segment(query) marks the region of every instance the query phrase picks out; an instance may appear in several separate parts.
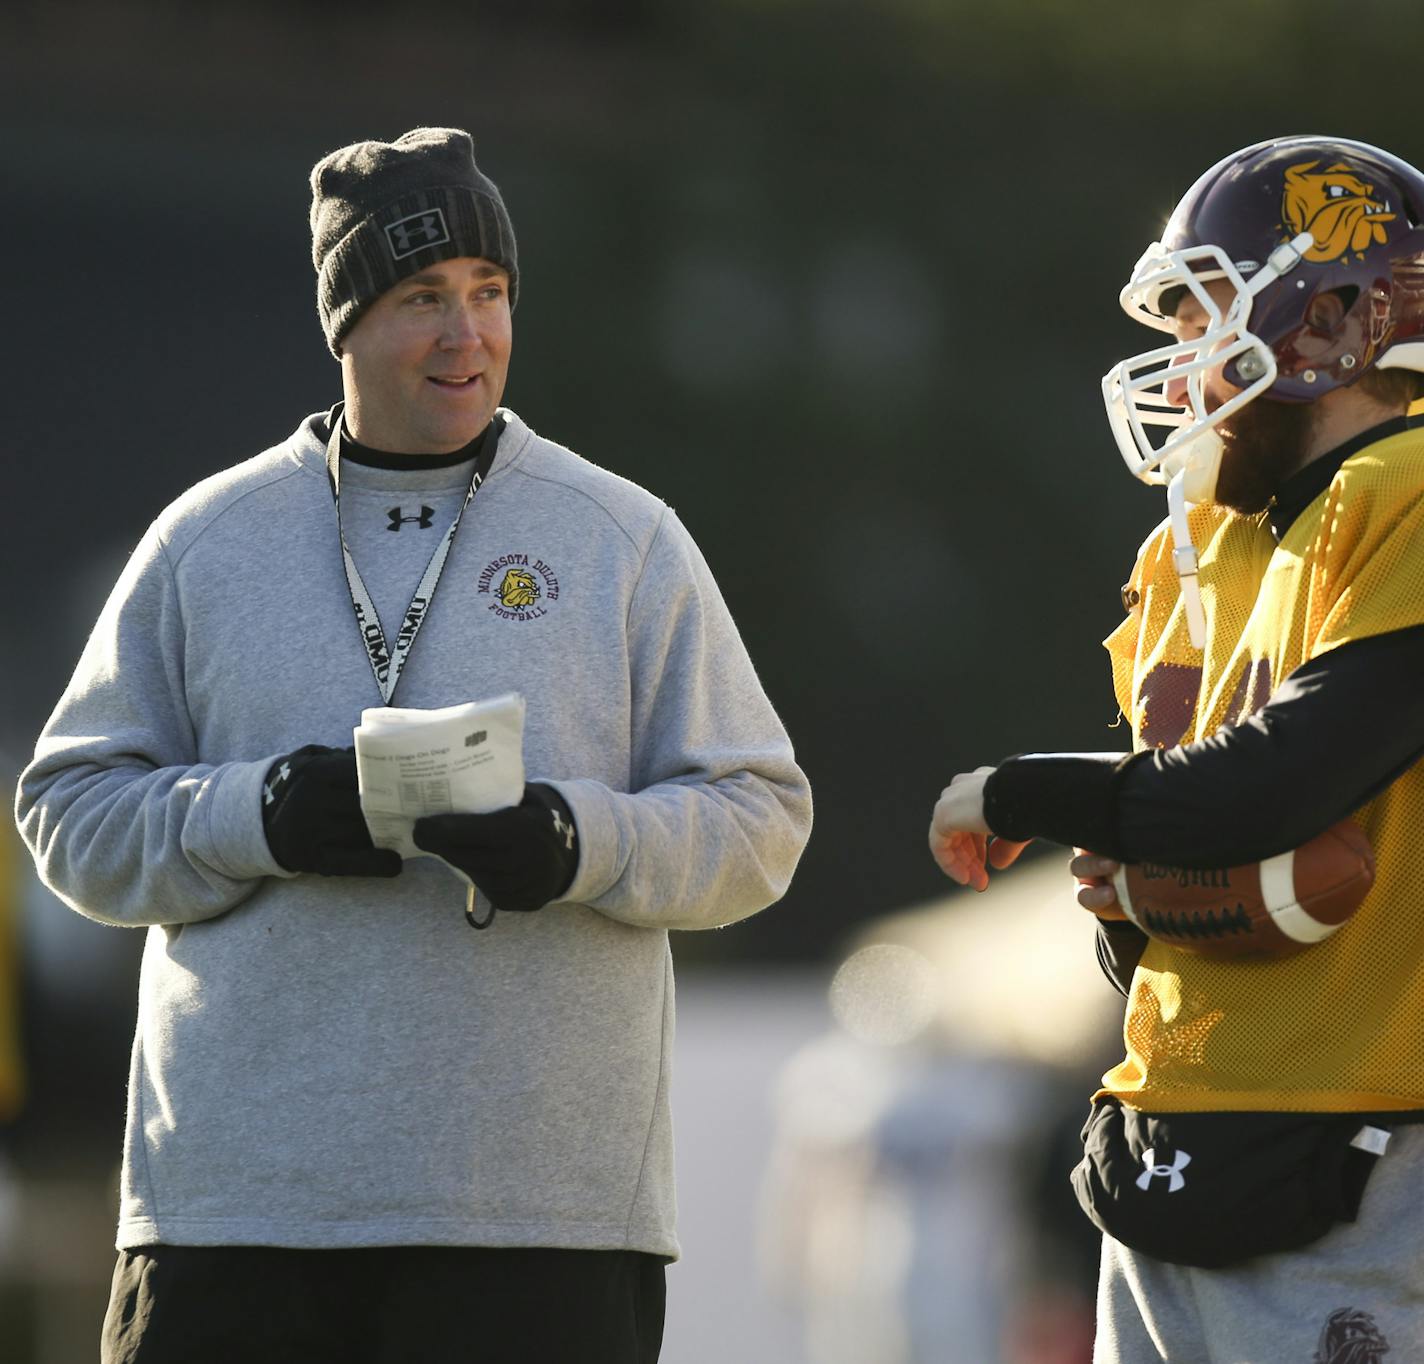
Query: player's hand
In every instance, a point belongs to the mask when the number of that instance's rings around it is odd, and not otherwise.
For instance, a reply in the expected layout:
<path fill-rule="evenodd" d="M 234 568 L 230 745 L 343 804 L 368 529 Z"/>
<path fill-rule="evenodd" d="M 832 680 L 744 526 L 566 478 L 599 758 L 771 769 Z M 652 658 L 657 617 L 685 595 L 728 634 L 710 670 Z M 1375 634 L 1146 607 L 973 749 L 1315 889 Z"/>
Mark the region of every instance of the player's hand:
<path fill-rule="evenodd" d="M 929 832 L 929 847 L 935 862 L 945 874 L 958 883 L 982 892 L 989 885 L 988 868 L 1002 869 L 1012 864 L 1027 844 L 993 837 L 984 818 L 984 785 L 995 769 L 991 765 L 954 776 L 936 804 Z"/>
<path fill-rule="evenodd" d="M 265 834 L 274 860 L 286 870 L 328 876 L 396 877 L 404 866 L 398 852 L 374 847 L 360 805 L 354 750 L 308 745 L 276 761 L 267 773 L 262 792 L 262 814 Z"/>
<path fill-rule="evenodd" d="M 1120 863 L 1112 859 L 1078 848 L 1069 864 L 1069 871 L 1078 881 L 1077 899 L 1079 904 L 1103 920 L 1126 921 L 1127 917 L 1119 905 L 1112 879 L 1120 868 Z"/>
<path fill-rule="evenodd" d="M 467 876 L 493 906 L 503 911 L 533 912 L 560 898 L 574 881 L 579 859 L 577 836 L 570 809 L 553 787 L 538 783 L 526 785 L 521 804 L 484 814 L 448 814 L 424 817 L 414 823 L 412 837 L 417 846 L 442 858 Z"/>

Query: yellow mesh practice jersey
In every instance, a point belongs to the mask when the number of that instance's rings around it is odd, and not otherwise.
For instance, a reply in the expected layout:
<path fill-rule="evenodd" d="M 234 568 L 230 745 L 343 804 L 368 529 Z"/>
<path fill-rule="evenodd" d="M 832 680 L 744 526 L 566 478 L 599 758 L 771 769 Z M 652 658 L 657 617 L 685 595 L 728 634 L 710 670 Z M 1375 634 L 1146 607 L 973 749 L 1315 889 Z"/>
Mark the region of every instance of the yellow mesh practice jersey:
<path fill-rule="evenodd" d="M 1125 1022 L 1126 1059 L 1104 1076 L 1104 1091 L 1143 1111 L 1359 1111 L 1424 1109 L 1424 768 L 1421 762 L 1353 815 L 1369 837 L 1377 862 L 1375 885 L 1357 914 L 1330 938 L 1284 960 L 1215 962 L 1151 940 L 1133 980 Z M 1263 516 L 1243 518 L 1211 505 L 1192 510 L 1208 636 L 1203 651 L 1191 648 L 1165 525 L 1147 539 L 1125 591 L 1131 614 L 1107 640 L 1117 697 L 1140 748 L 1190 742 L 1243 719 L 1267 701 L 1274 686 L 1303 663 L 1349 641 L 1424 623 L 1424 430 L 1410 430 L 1369 446 L 1345 460 L 1328 488 L 1305 509 L 1276 546 Z"/>

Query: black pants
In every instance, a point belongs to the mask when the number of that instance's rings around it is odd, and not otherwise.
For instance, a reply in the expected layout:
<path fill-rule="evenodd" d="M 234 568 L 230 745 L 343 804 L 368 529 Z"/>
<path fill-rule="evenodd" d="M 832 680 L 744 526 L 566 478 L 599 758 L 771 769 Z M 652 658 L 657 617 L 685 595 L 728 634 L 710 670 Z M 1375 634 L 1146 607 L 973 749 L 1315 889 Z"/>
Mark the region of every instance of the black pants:
<path fill-rule="evenodd" d="M 421 1364 L 657 1364 L 665 1309 L 664 1261 L 653 1255 L 624 1251 L 407 1247 L 339 1250 L 154 1245 L 120 1252 L 102 1337 L 101 1364 Z"/>

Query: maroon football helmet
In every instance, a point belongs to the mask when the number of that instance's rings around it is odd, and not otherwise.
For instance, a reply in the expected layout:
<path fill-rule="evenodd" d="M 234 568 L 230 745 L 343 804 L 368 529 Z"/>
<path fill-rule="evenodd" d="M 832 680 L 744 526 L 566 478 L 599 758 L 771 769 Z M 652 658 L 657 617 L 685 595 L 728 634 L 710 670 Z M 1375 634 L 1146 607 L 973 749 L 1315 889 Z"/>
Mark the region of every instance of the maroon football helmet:
<path fill-rule="evenodd" d="M 1163 483 L 1176 471 L 1170 454 L 1226 415 L 1224 408 L 1209 414 L 1194 401 L 1192 413 L 1170 408 L 1161 395 L 1167 377 L 1192 379 L 1193 358 L 1204 368 L 1221 363 L 1223 376 L 1244 393 L 1231 409 L 1263 393 L 1282 401 L 1309 402 L 1376 367 L 1424 370 L 1424 174 L 1380 148 L 1333 137 L 1290 137 L 1252 145 L 1224 159 L 1201 176 L 1181 200 L 1158 241 L 1142 257 L 1120 299 L 1129 316 L 1161 330 L 1171 331 L 1171 314 L 1184 289 L 1192 289 L 1213 324 L 1203 338 L 1183 350 L 1167 346 L 1123 362 L 1104 381 L 1111 420 L 1133 474 Z M 1312 300 L 1326 292 L 1338 292 L 1346 306 L 1341 323 L 1327 335 L 1306 324 Z M 1236 300 L 1220 309 L 1198 285 L 1223 277 L 1236 285 Z M 1174 433 L 1158 447 L 1148 438 L 1144 425 L 1171 427 Z"/>
<path fill-rule="evenodd" d="M 1378 367 L 1424 371 L 1424 174 L 1376 147 L 1339 138 L 1289 137 L 1256 144 L 1230 155 L 1202 175 L 1179 203 L 1161 236 L 1142 256 L 1119 300 L 1131 317 L 1171 334 L 1173 313 L 1187 290 L 1200 305 L 1207 324 L 1202 336 L 1156 348 L 1120 362 L 1103 379 L 1103 393 L 1113 433 L 1130 471 L 1144 482 L 1166 484 L 1183 574 L 1195 574 L 1182 503 L 1211 500 L 1222 448 L 1216 426 L 1258 396 L 1308 403 Z M 1340 295 L 1345 315 L 1328 333 L 1307 322 L 1313 300 L 1331 291 Z M 1214 409 L 1207 403 L 1205 380 L 1215 366 L 1239 392 Z M 1219 303 L 1204 286 L 1217 279 L 1231 283 L 1230 301 Z M 1166 401 L 1169 381 L 1185 389 L 1186 406 Z"/>
<path fill-rule="evenodd" d="M 1164 230 L 1161 247 L 1168 253 L 1206 245 L 1219 245 L 1247 280 L 1279 246 L 1307 230 L 1315 241 L 1296 268 L 1255 294 L 1248 327 L 1274 353 L 1278 374 L 1267 392 L 1276 400 L 1312 401 L 1326 391 L 1350 383 L 1372 367 L 1424 368 L 1424 174 L 1392 155 L 1369 145 L 1336 138 L 1292 137 L 1255 145 L 1228 157 L 1203 175 L 1181 201 Z M 1347 306 L 1343 322 L 1328 336 L 1313 331 L 1305 322 L 1310 303 L 1318 294 L 1339 291 Z M 1223 368 L 1228 382 L 1245 389 L 1258 376 L 1237 357 Z M 1136 316 L 1135 302 L 1124 298 L 1124 305 Z M 1410 355 L 1399 348 L 1412 345 L 1420 349 Z"/>

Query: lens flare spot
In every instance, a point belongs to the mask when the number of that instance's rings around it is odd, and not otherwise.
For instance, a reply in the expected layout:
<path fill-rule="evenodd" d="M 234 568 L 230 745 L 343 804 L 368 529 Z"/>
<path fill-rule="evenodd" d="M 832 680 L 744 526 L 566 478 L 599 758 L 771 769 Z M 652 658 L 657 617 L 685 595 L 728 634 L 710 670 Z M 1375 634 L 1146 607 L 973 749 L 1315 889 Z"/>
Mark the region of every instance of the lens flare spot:
<path fill-rule="evenodd" d="M 889 1046 L 905 1044 L 927 1029 L 936 1012 L 935 972 L 925 955 L 911 948 L 892 944 L 873 944 L 853 953 L 836 972 L 830 987 L 830 1007 L 834 1018 L 850 1035 L 863 1042 Z"/>

